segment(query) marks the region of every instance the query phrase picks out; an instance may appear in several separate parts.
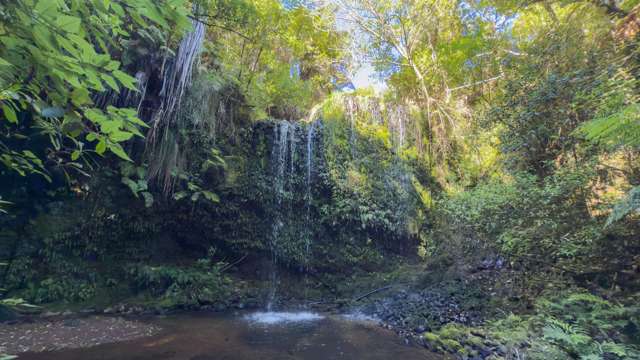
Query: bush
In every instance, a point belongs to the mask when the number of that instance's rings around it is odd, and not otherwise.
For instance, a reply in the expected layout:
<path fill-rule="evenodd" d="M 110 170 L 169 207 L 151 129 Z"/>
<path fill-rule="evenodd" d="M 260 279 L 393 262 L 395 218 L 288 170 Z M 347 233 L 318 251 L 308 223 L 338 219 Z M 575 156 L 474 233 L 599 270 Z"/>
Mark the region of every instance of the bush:
<path fill-rule="evenodd" d="M 62 277 L 49 277 L 41 281 L 34 283 L 29 283 L 27 289 L 22 292 L 26 299 L 36 304 L 42 304 L 60 301 L 69 302 L 81 302 L 89 300 L 95 296 L 96 288 L 96 284 L 69 277 L 64 276 Z"/>
<path fill-rule="evenodd" d="M 517 173 L 507 180 L 495 180 L 440 201 L 437 216 L 437 224 L 431 239 L 443 239 L 435 245 L 441 252 L 469 256 L 479 253 L 483 249 L 507 256 L 511 261 L 527 264 L 546 265 L 555 263 L 560 260 L 573 260 L 586 253 L 601 235 L 602 222 L 589 216 L 583 189 L 595 178 L 590 169 L 584 170 L 561 171 L 543 180 L 529 174 Z"/>
<path fill-rule="evenodd" d="M 214 262 L 209 258 L 204 258 L 196 261 L 194 265 L 189 267 L 169 266 L 156 266 L 142 265 L 132 266 L 129 270 L 129 274 L 136 291 L 148 291 L 152 296 L 159 297 L 162 305 L 166 307 L 194 307 L 221 302 L 227 297 L 228 293 L 229 278 L 222 273 L 225 264 L 221 262 Z"/>

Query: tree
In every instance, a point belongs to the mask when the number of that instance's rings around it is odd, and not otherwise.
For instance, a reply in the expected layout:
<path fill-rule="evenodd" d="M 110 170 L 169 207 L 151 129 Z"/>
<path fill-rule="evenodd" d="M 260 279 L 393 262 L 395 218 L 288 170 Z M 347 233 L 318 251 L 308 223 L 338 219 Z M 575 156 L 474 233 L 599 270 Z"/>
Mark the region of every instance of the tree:
<path fill-rule="evenodd" d="M 328 7 L 316 7 L 312 9 L 302 6 L 285 7 L 279 0 L 241 0 L 234 2 L 217 2 L 211 7 L 207 23 L 212 25 L 208 37 L 217 57 L 216 61 L 227 73 L 232 75 L 243 90 L 253 109 L 253 118 L 263 118 L 268 116 L 292 119 L 301 118 L 312 105 L 332 91 L 336 83 L 342 82 L 343 75 L 337 65 L 341 60 L 345 34 L 336 30 L 333 15 Z M 222 19 L 223 14 L 232 15 L 226 20 Z"/>
<path fill-rule="evenodd" d="M 336 0 L 340 8 L 344 9 L 347 19 L 363 32 L 368 45 L 365 50 L 370 59 L 382 73 L 389 74 L 390 83 L 405 99 L 409 99 L 422 108 L 422 121 L 416 121 L 415 134 L 416 143 L 419 153 L 424 153 L 423 131 L 426 131 L 426 153 L 430 168 L 443 167 L 455 141 L 455 130 L 469 114 L 462 90 L 468 90 L 475 86 L 492 82 L 500 77 L 495 75 L 472 82 L 465 82 L 469 73 L 484 68 L 478 65 L 479 56 L 487 43 L 484 32 L 488 29 L 477 16 L 464 19 L 458 1 L 424 0 L 380 1 L 365 0 Z M 466 76 L 460 76 L 464 71 Z"/>
<path fill-rule="evenodd" d="M 162 31 L 179 33 L 189 26 L 183 1 L 175 0 L 154 1 L 148 0 L 116 1 L 34 0 L 0 1 L 0 105 L 3 115 L 0 119 L 0 125 L 3 130 L 0 136 L 0 161 L 5 167 L 22 175 L 36 173 L 49 178 L 47 167 L 52 166 L 65 170 L 72 169 L 84 173 L 83 165 L 77 161 L 87 153 L 104 154 L 107 150 L 127 161 L 131 160 L 120 144 L 134 137 L 143 137 L 142 128 L 148 126 L 138 118 L 135 110 L 113 107 L 97 107 L 93 95 L 111 90 L 118 93 L 122 89 L 137 91 L 135 79 L 123 71 L 122 64 L 116 57 L 126 39 L 130 39 L 140 27 L 157 27 Z M 38 135 L 49 139 L 49 145 L 40 150 L 31 147 Z"/>

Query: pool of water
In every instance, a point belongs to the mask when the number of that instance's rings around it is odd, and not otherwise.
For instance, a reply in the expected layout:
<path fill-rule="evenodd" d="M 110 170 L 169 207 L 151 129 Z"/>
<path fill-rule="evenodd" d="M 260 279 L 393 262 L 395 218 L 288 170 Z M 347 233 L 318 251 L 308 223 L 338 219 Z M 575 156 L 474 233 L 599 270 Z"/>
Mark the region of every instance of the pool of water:
<path fill-rule="evenodd" d="M 44 353 L 25 353 L 18 359 L 37 359 L 130 360 L 186 359 L 193 360 L 293 360 L 367 359 L 438 360 L 443 358 L 420 347 L 408 346 L 392 332 L 379 327 L 375 322 L 365 318 L 325 315 L 308 312 L 259 312 L 228 315 L 218 315 L 199 313 L 174 315 L 161 318 L 152 318 L 143 320 L 163 328 L 162 332 L 155 336 L 117 343 L 99 345 L 91 348 L 66 350 Z"/>

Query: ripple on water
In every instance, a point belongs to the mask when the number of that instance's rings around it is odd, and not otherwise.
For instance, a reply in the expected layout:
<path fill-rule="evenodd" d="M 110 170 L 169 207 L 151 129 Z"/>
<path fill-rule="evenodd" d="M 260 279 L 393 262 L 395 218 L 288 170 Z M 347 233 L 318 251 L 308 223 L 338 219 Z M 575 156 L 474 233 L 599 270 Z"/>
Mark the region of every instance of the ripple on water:
<path fill-rule="evenodd" d="M 272 325 L 274 324 L 298 322 L 308 322 L 320 320 L 324 318 L 322 315 L 310 312 L 257 312 L 246 315 L 245 319 L 252 323 Z"/>
<path fill-rule="evenodd" d="M 350 321 L 368 323 L 376 323 L 380 322 L 380 319 L 374 316 L 368 315 L 364 313 L 360 312 L 351 312 L 353 313 L 342 314 L 341 316 L 345 319 Z"/>

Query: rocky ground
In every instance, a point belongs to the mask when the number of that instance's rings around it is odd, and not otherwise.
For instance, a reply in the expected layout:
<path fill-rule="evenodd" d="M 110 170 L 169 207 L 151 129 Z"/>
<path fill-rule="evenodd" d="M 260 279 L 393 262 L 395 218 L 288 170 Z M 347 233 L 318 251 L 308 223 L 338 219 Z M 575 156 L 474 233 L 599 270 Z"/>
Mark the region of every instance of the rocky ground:
<path fill-rule="evenodd" d="M 479 324 L 481 318 L 479 312 L 462 310 L 458 302 L 445 296 L 440 292 L 432 290 L 425 290 L 413 292 L 409 290 L 401 290 L 380 300 L 375 301 L 363 307 L 362 311 L 382 320 L 386 324 L 400 330 L 408 335 L 416 333 L 420 334 L 450 322 L 454 322 L 469 325 Z"/>
<path fill-rule="evenodd" d="M 401 286 L 391 286 L 383 291 L 360 301 L 353 307 L 354 311 L 379 319 L 383 327 L 393 330 L 407 342 L 421 345 L 435 351 L 447 352 L 438 339 L 428 335 L 448 324 L 458 324 L 471 327 L 483 325 L 483 319 L 494 310 L 492 302 L 499 298 L 508 298 L 511 291 L 509 284 L 511 275 L 504 265 L 504 261 L 500 258 L 484 260 L 465 274 L 464 280 L 452 279 L 437 281 L 429 280 L 426 285 L 424 281 L 416 279 Z M 461 348 L 460 354 L 456 354 L 456 358 L 479 360 L 504 358 L 505 348 L 478 333 L 472 335 L 477 341 L 467 349 L 465 344 L 457 344 L 453 348 Z"/>
<path fill-rule="evenodd" d="M 15 324 L 0 324 L 0 353 L 17 354 L 25 352 L 34 352 L 49 351 L 67 348 L 78 348 L 94 346 L 101 344 L 124 341 L 154 335 L 160 332 L 161 328 L 138 321 L 130 320 L 118 317 L 91 316 L 82 318 L 66 317 L 55 317 L 23 322 Z"/>

